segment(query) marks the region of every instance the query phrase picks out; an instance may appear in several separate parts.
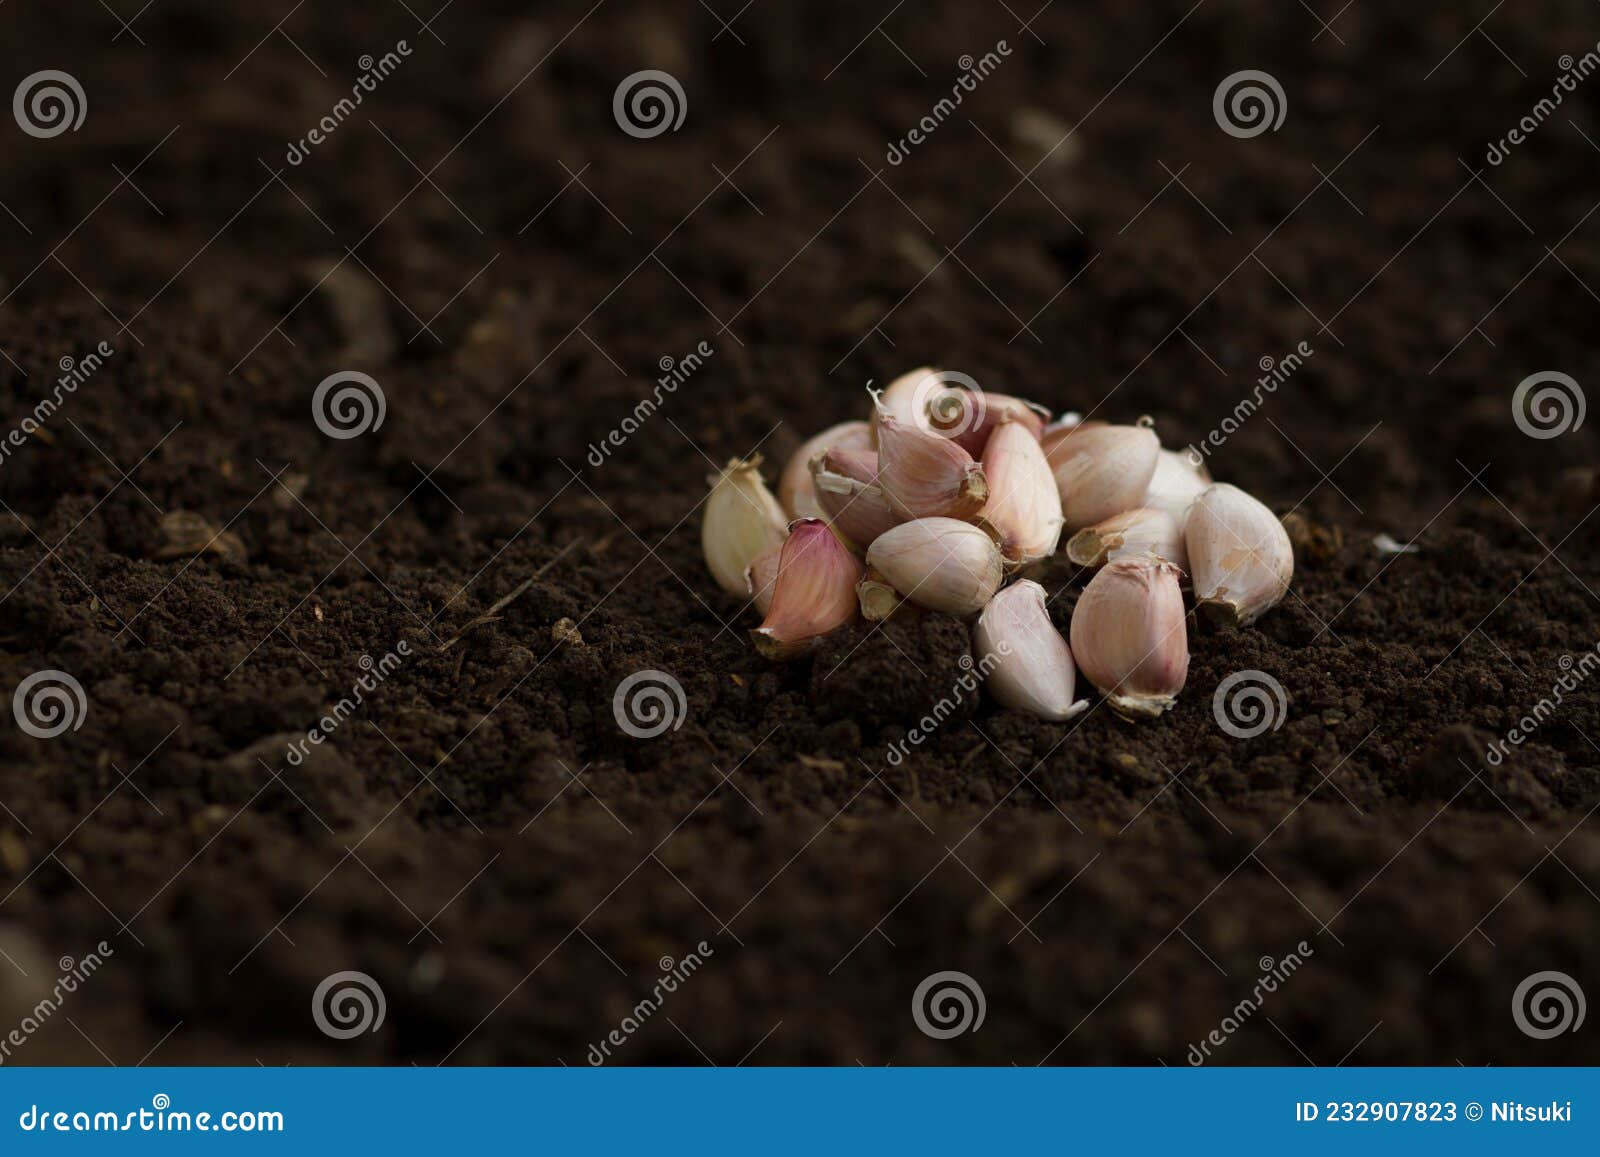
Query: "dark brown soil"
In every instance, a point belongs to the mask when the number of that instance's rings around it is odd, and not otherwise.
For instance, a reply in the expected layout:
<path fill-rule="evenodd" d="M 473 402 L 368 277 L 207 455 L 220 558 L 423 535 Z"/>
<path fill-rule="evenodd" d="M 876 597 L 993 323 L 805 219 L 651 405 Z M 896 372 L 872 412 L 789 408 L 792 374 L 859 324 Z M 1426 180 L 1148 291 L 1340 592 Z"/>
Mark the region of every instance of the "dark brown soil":
<path fill-rule="evenodd" d="M 1597 381 L 1599 80 L 1588 80 L 1497 167 L 1483 158 L 1600 36 L 1600 10 L 1577 0 L 1478 9 L 1350 4 L 1326 31 L 1302 4 L 1164 3 L 1037 5 L 717 3 L 662 3 L 462 4 L 371 3 L 291 7 L 158 0 L 125 31 L 96 4 L 0 8 L 4 85 L 45 67 L 71 72 L 88 95 L 82 127 L 47 140 L 6 127 L 0 385 L 8 432 L 101 340 L 115 351 L 0 468 L 0 687 L 58 668 L 85 688 L 82 726 L 50 740 L 0 728 L 0 1037 L 54 984 L 57 957 L 115 953 L 7 1063 L 578 1063 L 703 939 L 706 963 L 620 1048 L 617 1063 L 1179 1063 L 1252 992 L 1262 964 L 1308 946 L 1304 965 L 1213 1054 L 1217 1063 L 1592 1063 L 1595 1025 L 1544 1041 L 1520 1032 L 1510 1005 L 1524 976 L 1559 969 L 1600 995 L 1600 698 L 1585 684 L 1496 767 L 1483 755 L 1597 640 L 1596 423 L 1538 441 L 1512 423 L 1512 390 L 1537 370 Z M 1245 632 L 1195 625 L 1188 689 L 1170 716 L 1136 727 L 1101 709 L 1062 727 L 968 703 L 897 767 L 884 754 L 958 679 L 966 629 L 940 616 L 831 641 L 813 661 L 770 667 L 745 642 L 749 620 L 701 563 L 698 513 L 713 464 L 758 449 L 778 465 L 814 430 L 862 413 L 864 383 L 933 361 L 999 390 L 1125 422 L 1149 413 L 1170 445 L 1203 438 L 1300 341 L 1315 352 L 1212 457 L 1213 471 L 1304 521 L 1293 596 Z M 671 72 L 688 96 L 681 130 L 635 140 L 612 119 L 615 86 L 646 67 Z M 317 1031 L 312 991 L 338 970 L 368 972 L 387 995 L 383 1027 L 346 1042 Z M 337 441 L 311 420 L 316 384 L 340 369 L 372 373 L 387 399 L 382 428 Z M 1288 693 L 1282 728 L 1242 741 L 1218 728 L 1212 692 L 1236 670 L 1267 671 Z M 1288 98 L 1282 127 L 1247 140 L 1220 131 L 1211 94 L 1238 69 L 1271 72 Z M 938 1041 L 912 1020 L 917 984 L 942 969 L 969 973 L 987 997 L 981 1030 Z M 681 728 L 644 741 L 619 730 L 612 693 L 641 668 L 670 672 L 688 703 Z M 299 767 L 285 751 L 402 640 L 412 655 Z M 884 155 L 1000 39 L 1011 55 L 898 167 Z M 588 460 L 674 360 L 706 341 L 715 352 L 620 449 Z M 284 155 L 401 38 L 412 52 L 299 166 Z M 199 557 L 162 519 L 177 511 L 231 535 Z M 1043 573 L 1064 629 L 1079 585 L 1064 561 Z M 1381 555 L 1380 532 L 1421 549 Z"/>

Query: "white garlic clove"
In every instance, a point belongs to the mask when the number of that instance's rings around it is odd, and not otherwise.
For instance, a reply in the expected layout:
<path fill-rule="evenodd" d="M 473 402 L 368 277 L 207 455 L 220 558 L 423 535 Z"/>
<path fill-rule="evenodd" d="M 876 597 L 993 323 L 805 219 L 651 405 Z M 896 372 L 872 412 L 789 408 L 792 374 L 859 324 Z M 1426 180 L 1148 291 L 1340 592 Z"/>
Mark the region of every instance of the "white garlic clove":
<path fill-rule="evenodd" d="M 865 573 L 861 564 L 822 520 L 800 519 L 793 524 L 781 552 L 770 605 L 761 626 L 751 633 L 758 650 L 769 659 L 788 659 L 811 649 L 820 639 L 854 620 L 857 609 L 856 586 Z"/>
<path fill-rule="evenodd" d="M 782 545 L 787 533 L 787 517 L 759 474 L 760 455 L 747 460 L 731 459 L 719 475 L 708 479 L 712 492 L 706 503 L 702 529 L 702 548 L 708 567 L 720 587 L 730 594 L 747 595 L 745 572 L 760 556 Z"/>
<path fill-rule="evenodd" d="M 765 617 L 770 608 L 783 548 L 779 547 L 760 556 L 746 571 L 746 593 L 759 615 Z"/>
<path fill-rule="evenodd" d="M 830 449 L 853 450 L 871 450 L 874 444 L 872 430 L 867 422 L 851 421 L 832 426 L 805 442 L 789 459 L 779 479 L 778 500 L 790 518 L 824 517 L 813 491 L 811 463 L 818 454 Z"/>
<path fill-rule="evenodd" d="M 1215 618 L 1236 625 L 1246 625 L 1257 619 L 1285 595 L 1292 579 L 1294 563 L 1292 545 L 1280 520 L 1267 506 L 1235 486 L 1220 483 L 1210 486 L 1196 499 L 1186 520 L 1185 533 L 1197 606 Z"/>
<path fill-rule="evenodd" d="M 1180 524 L 1164 509 L 1141 507 L 1117 515 L 1078 532 L 1067 542 L 1068 559 L 1076 565 L 1093 567 L 1120 557 L 1143 554 L 1149 554 L 1173 563 L 1186 573 L 1188 566 L 1184 535 Z"/>
<path fill-rule="evenodd" d="M 814 495 L 824 514 L 836 531 L 852 544 L 863 549 L 885 531 L 905 520 L 892 509 L 877 480 L 878 456 L 874 451 L 831 449 L 818 455 L 812 462 Z"/>
<path fill-rule="evenodd" d="M 951 518 L 933 517 L 903 523 L 877 538 L 867 550 L 867 564 L 905 598 L 926 609 L 961 615 L 977 613 L 994 596 L 1004 577 L 1002 556 L 994 539 L 980 527 Z"/>
<path fill-rule="evenodd" d="M 1183 451 L 1164 449 L 1159 452 L 1155 471 L 1141 505 L 1167 511 L 1181 528 L 1194 499 L 1212 483 L 1211 477 L 1203 462 L 1198 459 L 1198 452 L 1191 448 Z"/>
<path fill-rule="evenodd" d="M 1054 441 L 1045 451 L 1059 488 L 1066 528 L 1075 531 L 1140 505 L 1153 476 L 1160 448 L 1158 439 L 1153 430 L 1138 426 L 1096 425 L 1085 422 Z"/>
<path fill-rule="evenodd" d="M 1090 580 L 1075 606 L 1070 629 L 1071 650 L 1081 673 L 1106 694 L 1112 708 L 1126 717 L 1155 717 L 1171 707 L 1185 683 L 1189 659 L 1184 606 L 1175 565 L 1149 556 L 1134 556 L 1111 561 Z"/>
<path fill-rule="evenodd" d="M 908 519 L 932 517 L 967 518 L 980 513 L 989 496 L 989 488 L 982 468 L 958 443 L 925 431 L 880 409 L 878 425 L 878 484 L 894 511 Z"/>
<path fill-rule="evenodd" d="M 1088 700 L 1074 701 L 1076 669 L 1068 644 L 1050 620 L 1043 587 L 1030 580 L 1022 580 L 997 593 L 984 608 L 974 628 L 974 660 L 979 670 L 985 672 L 985 686 L 1000 704 L 1057 723 L 1072 718 L 1088 708 Z"/>
<path fill-rule="evenodd" d="M 1049 464 L 1031 428 L 1020 422 L 1003 422 L 989 438 L 983 452 L 982 465 L 990 496 L 982 516 L 997 530 L 1005 560 L 1014 567 L 1024 566 L 1053 554 L 1059 542 L 1063 520 L 1059 493 Z"/>

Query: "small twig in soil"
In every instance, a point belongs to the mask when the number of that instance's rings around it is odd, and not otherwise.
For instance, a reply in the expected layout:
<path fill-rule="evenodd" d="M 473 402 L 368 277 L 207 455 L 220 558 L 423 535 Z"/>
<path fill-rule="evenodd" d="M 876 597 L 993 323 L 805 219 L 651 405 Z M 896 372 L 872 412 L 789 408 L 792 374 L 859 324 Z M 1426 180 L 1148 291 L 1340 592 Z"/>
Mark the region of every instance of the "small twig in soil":
<path fill-rule="evenodd" d="M 449 649 L 468 633 L 485 624 L 498 620 L 499 613 L 523 594 L 582 540 L 575 539 L 564 546 L 550 559 L 511 592 L 494 603 L 486 612 L 471 619 L 451 638 L 438 648 L 441 653 Z"/>

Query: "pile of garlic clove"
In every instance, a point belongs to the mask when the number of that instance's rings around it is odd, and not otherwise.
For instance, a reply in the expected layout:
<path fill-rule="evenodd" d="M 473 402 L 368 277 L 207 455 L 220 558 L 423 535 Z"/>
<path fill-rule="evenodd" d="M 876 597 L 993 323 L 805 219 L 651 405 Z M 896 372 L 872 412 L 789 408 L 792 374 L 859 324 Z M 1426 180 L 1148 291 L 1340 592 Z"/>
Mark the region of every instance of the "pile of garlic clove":
<path fill-rule="evenodd" d="M 1217 483 L 1187 453 L 1162 448 L 1153 429 L 1063 417 L 1050 423 L 1048 410 L 1019 398 L 983 392 L 963 376 L 921 367 L 873 393 L 870 419 L 833 426 L 805 443 L 785 465 L 775 497 L 760 474 L 760 457 L 732 461 L 711 483 L 701 538 L 707 565 L 724 591 L 749 598 L 764 620 L 752 635 L 759 652 L 775 660 L 803 655 L 825 637 L 858 621 L 930 611 L 974 618 L 974 650 L 996 702 L 1050 721 L 1069 720 L 1088 706 L 1074 695 L 1079 670 L 1125 718 L 1156 717 L 1171 707 L 1185 684 L 1189 657 L 1183 585 L 1191 585 L 1196 609 L 1230 625 L 1249 625 L 1285 596 L 1293 574 L 1293 553 L 1285 528 L 1267 506 L 1232 485 Z M 1071 563 L 1097 569 L 1077 600 L 1067 640 L 1053 627 L 1043 587 L 1019 573 L 1056 553 L 1063 540 Z"/>

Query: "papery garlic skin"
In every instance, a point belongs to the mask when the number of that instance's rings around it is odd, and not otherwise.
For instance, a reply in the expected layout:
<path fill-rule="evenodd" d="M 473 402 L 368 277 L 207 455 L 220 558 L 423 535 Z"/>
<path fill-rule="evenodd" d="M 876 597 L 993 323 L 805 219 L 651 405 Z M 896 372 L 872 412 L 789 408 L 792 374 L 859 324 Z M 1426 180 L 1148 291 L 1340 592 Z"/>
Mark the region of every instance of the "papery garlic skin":
<path fill-rule="evenodd" d="M 1078 532 L 1068 541 L 1067 554 L 1070 561 L 1079 566 L 1098 566 L 1107 561 L 1126 556 L 1149 554 L 1172 563 L 1186 572 L 1188 565 L 1184 534 L 1179 523 L 1164 509 L 1141 507 L 1117 515 Z"/>
<path fill-rule="evenodd" d="M 1233 485 L 1221 483 L 1210 486 L 1196 499 L 1186 520 L 1185 533 L 1197 606 L 1218 620 L 1240 626 L 1250 624 L 1276 604 L 1289 589 L 1294 567 L 1293 547 L 1280 519 L 1261 502 Z"/>
<path fill-rule="evenodd" d="M 1060 495 L 1049 464 L 1032 430 L 1025 423 L 1005 422 L 994 430 L 983 450 L 982 466 L 990 494 L 982 516 L 997 529 L 1004 558 L 1013 567 L 1024 566 L 1054 554 L 1059 542 L 1063 523 Z"/>
<path fill-rule="evenodd" d="M 811 463 L 816 456 L 830 449 L 851 450 L 871 450 L 875 444 L 872 429 L 866 421 L 850 421 L 833 426 L 805 442 L 789 459 L 780 477 L 777 498 L 790 519 L 824 517 L 813 491 Z"/>
<path fill-rule="evenodd" d="M 1087 709 L 1088 700 L 1074 701 L 1076 669 L 1068 643 L 1055 628 L 1048 613 L 1044 589 L 1037 582 L 1022 580 L 997 593 L 982 610 L 974 629 L 974 658 L 979 669 L 987 672 L 984 686 L 1001 705 L 1053 722 L 1067 721 Z"/>
<path fill-rule="evenodd" d="M 1117 713 L 1132 718 L 1158 716 L 1172 706 L 1185 683 L 1189 659 L 1185 611 L 1176 566 L 1147 555 L 1112 560 L 1090 580 L 1075 606 L 1070 629 L 1071 649 L 1080 672 L 1107 695 L 1107 701 Z"/>
<path fill-rule="evenodd" d="M 1140 426 L 1095 425 L 1084 423 L 1052 444 L 1046 452 L 1059 488 L 1066 528 L 1075 531 L 1140 505 L 1155 471 L 1160 445 L 1154 431 Z"/>
<path fill-rule="evenodd" d="M 729 594 L 746 595 L 745 571 L 762 555 L 781 546 L 785 541 L 788 519 L 760 475 L 761 456 L 755 455 L 749 460 L 731 459 L 719 476 L 707 478 L 713 490 L 706 503 L 702 528 L 702 550 L 709 569 L 720 587 Z"/>
<path fill-rule="evenodd" d="M 822 520 L 797 519 L 783 545 L 769 608 L 760 627 L 751 633 L 758 650 L 769 659 L 788 659 L 811 649 L 823 637 L 855 620 L 857 608 L 856 586 L 865 573 L 861 564 Z"/>
<path fill-rule="evenodd" d="M 967 518 L 978 515 L 989 498 L 989 487 L 981 466 L 956 442 L 925 431 L 894 416 L 880 406 L 878 418 L 878 484 L 892 509 L 906 519 L 934 517 Z"/>
<path fill-rule="evenodd" d="M 867 550 L 867 564 L 905 598 L 926 609 L 961 615 L 978 613 L 994 595 L 1004 578 L 1003 560 L 998 546 L 992 537 L 978 526 L 951 518 L 933 517 L 903 523 L 880 536 Z"/>
<path fill-rule="evenodd" d="M 878 455 L 870 450 L 831 449 L 818 455 L 811 464 L 814 496 L 823 513 L 837 532 L 858 548 L 863 549 L 883 533 L 904 520 L 890 505 L 877 481 Z"/>
<path fill-rule="evenodd" d="M 760 556 L 746 571 L 746 593 L 759 615 L 765 617 L 770 608 L 781 558 L 782 547 L 780 547 Z"/>
<path fill-rule="evenodd" d="M 1155 470 L 1142 503 L 1143 506 L 1165 511 L 1182 527 L 1192 503 L 1213 481 L 1203 462 L 1197 463 L 1191 456 L 1192 451 L 1179 451 L 1163 449 L 1159 453 Z"/>

